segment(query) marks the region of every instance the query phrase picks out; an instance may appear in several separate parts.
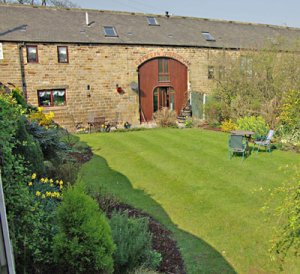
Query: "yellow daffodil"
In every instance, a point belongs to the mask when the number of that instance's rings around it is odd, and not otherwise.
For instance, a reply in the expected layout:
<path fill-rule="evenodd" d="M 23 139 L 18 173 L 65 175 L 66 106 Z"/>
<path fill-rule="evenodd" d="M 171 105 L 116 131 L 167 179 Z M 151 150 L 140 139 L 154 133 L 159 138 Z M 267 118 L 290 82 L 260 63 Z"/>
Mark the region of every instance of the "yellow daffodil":
<path fill-rule="evenodd" d="M 50 197 L 51 196 L 51 192 L 47 191 L 46 194 L 47 197 Z"/>
<path fill-rule="evenodd" d="M 61 184 L 60 187 L 59 187 L 61 191 L 63 188 L 63 186 Z"/>
<path fill-rule="evenodd" d="M 42 194 L 42 199 L 45 199 L 46 197 L 46 195 L 44 194 Z"/>
<path fill-rule="evenodd" d="M 36 173 L 33 173 L 31 177 L 33 180 L 36 179 L 37 175 Z"/>
<path fill-rule="evenodd" d="M 43 183 L 45 180 L 46 179 L 42 178 L 39 180 Z"/>
<path fill-rule="evenodd" d="M 59 182 L 60 185 L 63 185 L 63 181 L 61 179 Z"/>
<path fill-rule="evenodd" d="M 34 183 L 30 182 L 29 181 L 28 186 L 32 186 L 33 184 Z"/>
<path fill-rule="evenodd" d="M 53 183 L 53 179 L 50 179 L 49 182 L 52 183 Z"/>
<path fill-rule="evenodd" d="M 48 178 L 45 178 L 44 182 L 47 183 L 49 181 Z"/>
<path fill-rule="evenodd" d="M 38 198 L 41 194 L 41 192 L 40 191 L 36 191 L 36 195 Z"/>

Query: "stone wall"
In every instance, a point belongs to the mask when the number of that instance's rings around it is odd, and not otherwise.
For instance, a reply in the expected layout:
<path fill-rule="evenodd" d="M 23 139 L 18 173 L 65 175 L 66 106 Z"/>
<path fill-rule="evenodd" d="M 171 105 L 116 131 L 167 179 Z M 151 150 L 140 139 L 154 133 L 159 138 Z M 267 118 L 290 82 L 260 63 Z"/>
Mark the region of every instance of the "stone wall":
<path fill-rule="evenodd" d="M 222 50 L 184 47 L 131 46 L 117 45 L 89 45 L 63 44 L 68 47 L 69 57 L 69 63 L 57 63 L 57 47 L 61 44 L 38 44 L 39 63 L 26 63 L 26 48 L 23 46 L 24 63 L 28 102 L 34 105 L 38 104 L 37 90 L 56 88 L 66 88 L 66 106 L 43 108 L 47 111 L 53 111 L 57 122 L 70 130 L 75 130 L 75 122 L 83 122 L 86 126 L 88 115 L 105 116 L 108 121 L 118 117 L 121 123 L 127 121 L 133 124 L 139 124 L 139 102 L 138 93 L 130 88 L 132 82 L 138 83 L 138 66 L 149 59 L 162 56 L 174 58 L 188 66 L 189 91 L 196 91 L 209 94 L 214 81 L 208 79 L 207 74 L 208 65 L 213 64 L 224 54 L 233 54 Z M 21 87 L 21 74 L 18 47 L 17 43 L 3 43 L 4 60 L 0 60 L 0 81 L 4 83 L 11 82 Z M 125 92 L 120 95 L 117 91 L 116 85 L 123 88 Z"/>

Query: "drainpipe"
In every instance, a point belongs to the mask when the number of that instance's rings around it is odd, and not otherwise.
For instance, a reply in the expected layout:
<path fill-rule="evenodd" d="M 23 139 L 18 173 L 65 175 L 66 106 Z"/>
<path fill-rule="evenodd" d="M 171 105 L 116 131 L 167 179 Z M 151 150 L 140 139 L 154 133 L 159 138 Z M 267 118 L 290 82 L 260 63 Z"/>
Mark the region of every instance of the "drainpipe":
<path fill-rule="evenodd" d="M 25 75 L 24 59 L 23 50 L 24 46 L 25 48 L 25 44 L 23 41 L 23 43 L 18 45 L 19 55 L 20 67 L 21 75 L 22 89 L 23 95 L 26 101 L 27 101 L 27 87 Z"/>

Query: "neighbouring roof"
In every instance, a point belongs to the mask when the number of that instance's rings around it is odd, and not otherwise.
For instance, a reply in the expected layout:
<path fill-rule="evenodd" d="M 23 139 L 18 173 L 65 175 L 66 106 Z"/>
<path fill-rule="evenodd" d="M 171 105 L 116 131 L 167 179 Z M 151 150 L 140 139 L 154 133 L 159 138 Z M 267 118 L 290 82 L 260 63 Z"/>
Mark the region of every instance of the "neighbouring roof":
<path fill-rule="evenodd" d="M 205 19 L 179 16 L 168 16 L 159 15 L 108 11 L 42 7 L 19 5 L 6 5 L 4 4 L 0 6 L 0 41 L 33 42 L 70 43 L 105 44 L 150 45 L 181 46 L 194 47 L 222 48 L 243 49 L 254 49 L 263 47 L 270 43 L 276 43 L 277 39 L 283 40 L 285 44 L 284 48 L 290 48 L 294 41 L 300 38 L 300 29 L 296 28 L 284 27 L 269 25 Z M 104 26 L 113 26 L 117 33 L 115 37 L 106 36 L 103 29 Z M 158 21 L 156 25 L 149 24 L 148 17 L 153 17 Z M 202 33 L 209 33 L 215 40 L 205 39 Z M 88 13 L 89 21 L 89 27 L 86 23 L 86 13 Z"/>

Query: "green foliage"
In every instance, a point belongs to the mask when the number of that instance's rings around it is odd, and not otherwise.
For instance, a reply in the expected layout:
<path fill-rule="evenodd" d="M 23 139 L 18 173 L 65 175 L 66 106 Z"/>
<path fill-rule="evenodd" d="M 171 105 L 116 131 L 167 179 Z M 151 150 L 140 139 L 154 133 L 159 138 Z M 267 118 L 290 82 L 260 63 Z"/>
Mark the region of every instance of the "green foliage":
<path fill-rule="evenodd" d="M 286 94 L 290 94 L 289 90 L 294 90 L 295 97 L 298 89 L 298 97 L 299 99 L 300 81 L 300 70 L 299 65 L 300 57 L 296 50 L 282 53 L 280 49 L 282 41 L 278 41 L 278 45 L 266 45 L 265 49 L 257 51 L 242 52 L 235 55 L 219 55 L 216 62 L 225 66 L 226 72 L 223 78 L 216 80 L 214 93 L 224 105 L 221 110 L 223 116 L 236 120 L 241 117 L 262 115 L 271 127 L 276 126 L 278 122 L 277 117 L 280 104 L 285 98 Z M 294 48 L 298 48 L 297 43 Z"/>
<path fill-rule="evenodd" d="M 68 160 L 63 163 L 60 164 L 56 167 L 55 172 L 56 178 L 58 174 L 62 180 L 66 182 L 67 183 L 73 184 L 77 181 L 76 180 L 80 166 L 80 164 L 74 161 L 73 161 Z"/>
<path fill-rule="evenodd" d="M 185 123 L 184 124 L 186 128 L 192 128 L 193 126 L 193 121 L 191 117 L 186 117 Z"/>
<path fill-rule="evenodd" d="M 26 128 L 26 125 L 28 122 L 24 116 L 21 116 L 17 122 L 18 126 L 16 134 L 16 138 L 18 141 L 14 150 L 15 153 L 19 155 L 23 156 L 26 164 L 26 166 L 31 173 L 36 172 L 39 174 L 43 174 L 45 171 L 44 165 L 43 163 L 44 159 L 43 158 L 43 154 L 41 148 L 39 144 L 28 132 Z"/>
<path fill-rule="evenodd" d="M 50 160 L 59 161 L 60 159 L 59 152 L 61 152 L 68 149 L 68 146 L 64 143 L 60 141 L 60 133 L 58 128 L 46 128 L 34 122 L 28 125 L 28 131 L 34 138 L 39 144 L 42 150 L 45 160 Z"/>
<path fill-rule="evenodd" d="M 300 130 L 296 128 L 294 129 L 290 129 L 284 126 L 280 126 L 277 130 L 280 137 L 280 141 L 281 149 L 286 150 L 294 150 L 292 151 L 300 152 Z"/>
<path fill-rule="evenodd" d="M 135 268 L 143 265 L 144 266 L 152 269 L 156 269 L 159 265 L 161 260 L 161 255 L 158 253 L 152 250 L 151 245 L 152 236 L 148 229 L 148 219 L 144 218 L 128 218 L 128 212 L 123 213 L 113 212 L 112 216 L 110 220 L 110 224 L 112 231 L 113 240 L 117 246 L 117 249 L 114 254 L 114 259 L 116 271 L 118 273 L 125 273 L 134 269 Z"/>
<path fill-rule="evenodd" d="M 25 98 L 22 96 L 21 91 L 17 88 L 13 90 L 12 91 L 12 96 L 16 101 L 18 105 L 19 105 L 24 109 L 28 108 L 27 107 L 27 104 Z"/>
<path fill-rule="evenodd" d="M 64 195 L 63 201 L 58 211 L 59 230 L 54 240 L 54 253 L 56 261 L 60 264 L 62 270 L 69 271 L 75 273 L 113 273 L 113 263 L 112 256 L 114 249 L 114 245 L 111 236 L 110 228 L 105 217 L 94 200 L 88 196 L 79 188 L 70 188 Z"/>
<path fill-rule="evenodd" d="M 205 115 L 206 119 L 210 125 L 216 125 L 220 124 L 223 119 L 221 102 L 217 99 L 213 97 L 211 97 L 205 105 Z"/>
<path fill-rule="evenodd" d="M 296 128 L 300 130 L 300 89 L 296 90 L 290 90 L 286 92 L 283 98 L 283 101 L 279 118 L 283 126 L 284 126 L 290 129 L 296 129 Z"/>
<path fill-rule="evenodd" d="M 300 165 L 296 166 L 295 165 L 296 175 L 293 180 L 287 182 L 276 188 L 271 192 L 269 200 L 266 203 L 264 209 L 268 209 L 271 213 L 273 218 L 277 218 L 277 224 L 275 228 L 275 233 L 270 251 L 274 260 L 278 260 L 281 268 L 283 268 L 287 254 L 292 254 L 298 258 L 300 255 L 300 170 Z M 281 201 L 279 205 L 274 206 L 274 202 L 275 198 L 279 198 Z"/>
<path fill-rule="evenodd" d="M 176 112 L 171 110 L 166 107 L 165 107 L 153 114 L 153 117 L 157 124 L 161 127 L 176 127 L 176 123 L 177 117 Z"/>
<path fill-rule="evenodd" d="M 233 123 L 231 119 L 227 120 L 226 120 L 221 123 L 221 130 L 225 132 L 229 132 L 235 130 L 237 127 L 235 123 Z"/>
<path fill-rule="evenodd" d="M 237 129 L 242 130 L 252 131 L 256 133 L 255 134 L 254 137 L 263 136 L 265 136 L 268 132 L 269 129 L 265 122 L 265 121 L 261 116 L 255 117 L 256 116 L 252 116 L 250 117 L 246 117 L 238 119 L 236 125 L 237 123 Z"/>
<path fill-rule="evenodd" d="M 28 172 L 25 167 L 23 159 L 14 153 L 16 146 L 16 134 L 17 134 L 19 118 L 21 114 L 21 109 L 10 95 L 0 95 L 0 152 L 2 163 L 0 167 L 2 171 L 2 178 L 10 232 L 13 244 L 17 270 L 20 271 L 30 264 L 30 260 L 24 250 L 26 250 L 28 241 L 27 237 L 31 232 L 31 225 L 33 220 L 31 210 L 33 203 L 33 197 L 30 195 L 26 184 L 29 177 Z"/>

